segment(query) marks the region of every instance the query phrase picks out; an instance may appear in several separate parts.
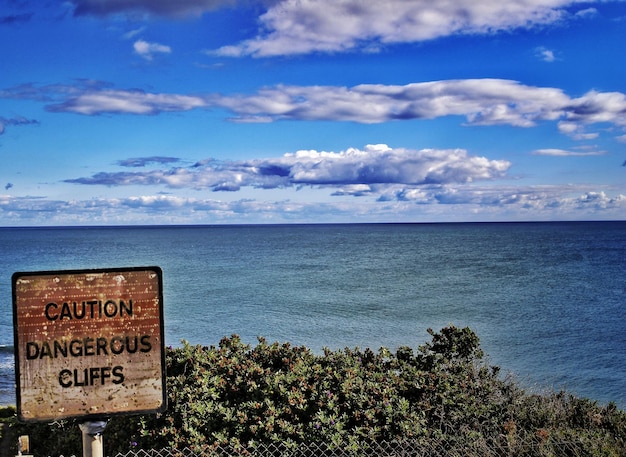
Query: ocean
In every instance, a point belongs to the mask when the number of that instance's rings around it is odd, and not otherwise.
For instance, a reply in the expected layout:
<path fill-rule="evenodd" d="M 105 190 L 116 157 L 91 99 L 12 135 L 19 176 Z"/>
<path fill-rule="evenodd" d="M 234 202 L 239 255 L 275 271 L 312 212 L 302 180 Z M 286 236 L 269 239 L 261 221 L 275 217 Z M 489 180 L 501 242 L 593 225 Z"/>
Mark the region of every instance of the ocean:
<path fill-rule="evenodd" d="M 352 347 L 369 348 L 409 346 L 416 348 L 429 340 L 428 327 L 437 330 L 448 325 L 469 326 L 477 333 L 490 363 L 515 376 L 528 390 L 564 389 L 576 395 L 626 407 L 626 222 L 545 222 L 535 223 L 262 225 L 254 226 L 185 226 L 61 228 L 0 228 L 0 405 L 15 404 L 11 278 L 13 272 L 152 266 L 160 266 L 163 274 L 166 345 L 177 346 L 184 340 L 194 344 L 217 345 L 222 337 L 238 333 L 244 342 L 255 345 L 258 337 L 310 347 L 314 351 Z"/>

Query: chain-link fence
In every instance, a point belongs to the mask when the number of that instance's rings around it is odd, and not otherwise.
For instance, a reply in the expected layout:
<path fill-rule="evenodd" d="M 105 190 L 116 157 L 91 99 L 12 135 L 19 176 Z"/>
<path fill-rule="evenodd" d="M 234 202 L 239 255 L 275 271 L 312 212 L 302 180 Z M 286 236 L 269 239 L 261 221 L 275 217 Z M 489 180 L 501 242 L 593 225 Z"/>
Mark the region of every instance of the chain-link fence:
<path fill-rule="evenodd" d="M 118 453 L 113 457 L 284 457 L 426 457 L 514 457 L 535 457 L 578 457 L 600 455 L 601 449 L 589 449 L 583 442 L 545 441 L 534 440 L 518 443 L 503 438 L 502 442 L 488 443 L 481 441 L 458 443 L 421 443 L 408 441 L 402 442 L 386 442 L 364 445 L 334 445 L 322 443 L 315 443 L 294 445 L 276 444 L 261 444 L 251 447 L 214 447 L 199 451 L 189 449 L 175 450 L 132 450 L 125 453 Z"/>

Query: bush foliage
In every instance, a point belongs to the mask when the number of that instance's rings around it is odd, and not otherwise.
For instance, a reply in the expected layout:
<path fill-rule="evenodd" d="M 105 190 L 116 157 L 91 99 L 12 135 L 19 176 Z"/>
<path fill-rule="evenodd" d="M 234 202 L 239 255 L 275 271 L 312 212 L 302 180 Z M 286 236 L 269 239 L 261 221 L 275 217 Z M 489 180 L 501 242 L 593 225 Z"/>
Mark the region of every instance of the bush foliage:
<path fill-rule="evenodd" d="M 486 363 L 476 334 L 471 329 L 449 326 L 438 332 L 429 330 L 432 340 L 416 349 L 401 347 L 395 353 L 383 347 L 376 352 L 369 349 L 326 350 L 319 356 L 307 348 L 268 342 L 261 337 L 255 347 L 242 343 L 237 335 L 222 339 L 217 347 L 205 347 L 187 344 L 167 351 L 168 411 L 159 415 L 114 417 L 105 430 L 105 448 L 108 455 L 135 449 L 189 448 L 200 453 L 221 445 L 242 449 L 261 443 L 281 443 L 294 446 L 300 443 L 321 442 L 356 450 L 368 443 L 410 439 L 425 443 L 431 441 L 457 443 L 470 442 L 507 443 L 511 450 L 516 442 L 546 444 L 563 440 L 580 442 L 585 454 L 626 456 L 626 414 L 611 403 L 605 406 L 561 392 L 538 395 L 526 392 L 513 381 L 501 376 L 498 368 Z M 14 435 L 27 434 L 31 436 L 31 453 L 50 456 L 50 450 L 66 455 L 81 454 L 81 437 L 77 425 L 69 421 L 51 424 L 17 424 L 13 418 L 10 429 Z"/>

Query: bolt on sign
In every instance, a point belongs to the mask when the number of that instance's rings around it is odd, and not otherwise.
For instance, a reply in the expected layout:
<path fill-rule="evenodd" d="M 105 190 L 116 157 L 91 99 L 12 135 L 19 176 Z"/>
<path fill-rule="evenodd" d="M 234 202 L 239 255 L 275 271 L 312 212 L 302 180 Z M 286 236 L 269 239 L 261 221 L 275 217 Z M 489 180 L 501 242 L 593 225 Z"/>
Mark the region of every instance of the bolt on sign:
<path fill-rule="evenodd" d="M 18 418 L 23 421 L 49 421 L 70 418 L 94 419 L 126 414 L 142 414 L 165 411 L 166 405 L 164 336 L 163 327 L 162 272 L 158 266 L 136 268 L 13 273 L 12 281 Z"/>

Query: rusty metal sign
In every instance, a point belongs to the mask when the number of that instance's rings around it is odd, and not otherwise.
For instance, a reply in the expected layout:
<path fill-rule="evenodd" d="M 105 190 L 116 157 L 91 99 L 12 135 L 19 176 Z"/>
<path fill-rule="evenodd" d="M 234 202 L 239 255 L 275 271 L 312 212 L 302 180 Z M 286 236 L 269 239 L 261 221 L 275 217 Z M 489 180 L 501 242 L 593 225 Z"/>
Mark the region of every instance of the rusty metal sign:
<path fill-rule="evenodd" d="M 158 266 L 137 268 L 14 273 L 12 280 L 18 418 L 23 421 L 49 421 L 67 418 L 99 418 L 125 414 L 139 414 L 164 411 L 166 406 L 164 334 L 163 327 L 162 272 Z"/>

